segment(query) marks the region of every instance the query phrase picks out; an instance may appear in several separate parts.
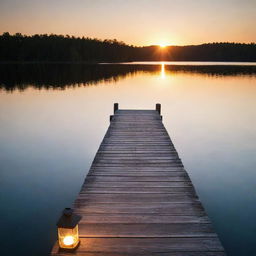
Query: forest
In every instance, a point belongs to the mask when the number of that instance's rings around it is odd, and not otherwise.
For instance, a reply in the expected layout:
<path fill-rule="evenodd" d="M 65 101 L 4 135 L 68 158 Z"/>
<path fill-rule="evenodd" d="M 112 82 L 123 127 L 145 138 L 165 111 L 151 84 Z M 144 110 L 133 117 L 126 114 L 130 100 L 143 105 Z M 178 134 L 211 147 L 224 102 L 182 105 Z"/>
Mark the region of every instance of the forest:
<path fill-rule="evenodd" d="M 169 46 L 162 48 L 156 45 L 140 47 L 126 44 L 122 41 L 112 40 L 102 40 L 85 37 L 79 37 L 50 34 L 38 34 L 29 36 L 18 33 L 12 35 L 6 31 L 0 37 L 0 62 L 85 62 L 89 63 L 110 62 L 150 61 L 229 61 L 256 62 L 256 43 L 247 44 L 241 43 L 230 43 L 226 42 L 214 43 L 210 43 L 198 45 L 176 46 Z"/>

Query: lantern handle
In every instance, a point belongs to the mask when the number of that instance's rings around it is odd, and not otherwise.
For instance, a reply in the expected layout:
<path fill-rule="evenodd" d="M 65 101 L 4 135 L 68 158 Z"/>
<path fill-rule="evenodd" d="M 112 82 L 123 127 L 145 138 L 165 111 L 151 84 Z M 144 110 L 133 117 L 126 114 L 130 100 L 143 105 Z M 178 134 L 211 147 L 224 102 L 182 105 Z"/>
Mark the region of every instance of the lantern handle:
<path fill-rule="evenodd" d="M 63 215 L 65 215 L 67 217 L 71 217 L 73 212 L 74 211 L 70 208 L 65 208 L 63 211 Z"/>

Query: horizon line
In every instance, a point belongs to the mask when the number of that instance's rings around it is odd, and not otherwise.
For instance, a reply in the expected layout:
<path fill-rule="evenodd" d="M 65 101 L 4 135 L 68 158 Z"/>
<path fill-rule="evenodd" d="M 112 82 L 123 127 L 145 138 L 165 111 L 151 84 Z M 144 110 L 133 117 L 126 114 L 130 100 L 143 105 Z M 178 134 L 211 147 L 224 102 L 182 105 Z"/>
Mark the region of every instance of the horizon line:
<path fill-rule="evenodd" d="M 119 40 L 115 38 L 112 39 L 108 38 L 102 39 L 95 37 L 82 36 L 78 36 L 66 34 L 59 34 L 51 33 L 49 34 L 45 33 L 39 34 L 41 33 L 35 34 L 23 34 L 19 32 L 11 33 L 7 31 L 1 33 L 0 36 L 2 36 L 6 34 L 8 34 L 11 36 L 18 36 L 18 35 L 26 37 L 41 36 L 58 36 L 66 38 L 81 39 L 86 39 L 99 41 L 103 42 L 106 41 L 119 43 L 123 44 L 127 46 L 134 47 L 141 47 L 139 48 L 148 47 L 158 47 L 161 45 L 160 44 L 140 45 L 129 44 L 121 40 Z M 165 45 L 165 49 L 167 47 L 174 47 L 179 46 L 177 47 L 192 46 L 197 46 L 209 44 L 244 44 L 248 45 L 252 44 L 256 44 L 256 42 L 253 42 L 253 41 L 249 43 L 241 42 L 221 41 L 215 42 L 208 42 L 193 44 L 169 44 Z"/>

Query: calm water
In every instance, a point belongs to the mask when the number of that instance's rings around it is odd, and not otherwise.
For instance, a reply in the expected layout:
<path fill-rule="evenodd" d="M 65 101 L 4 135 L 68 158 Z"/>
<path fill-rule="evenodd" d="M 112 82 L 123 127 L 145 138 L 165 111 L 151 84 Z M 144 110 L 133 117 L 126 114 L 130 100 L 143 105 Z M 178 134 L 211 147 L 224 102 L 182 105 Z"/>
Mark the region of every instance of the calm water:
<path fill-rule="evenodd" d="M 127 65 L 42 65 L 0 65 L 0 194 L 1 216 L 0 220 L 1 230 L 0 239 L 2 255 L 47 255 L 56 239 L 55 223 L 62 209 L 71 205 L 79 191 L 93 158 L 109 124 L 109 116 L 112 112 L 113 102 L 119 102 L 121 108 L 154 108 L 156 102 L 161 103 L 164 123 L 177 149 L 203 203 L 228 254 L 232 256 L 256 256 L 256 126 L 256 64 L 242 66 L 239 64 L 224 66 L 219 63 L 204 65 L 200 63 L 195 66 L 185 62 L 179 65 L 155 63 L 151 65 L 135 63 Z"/>

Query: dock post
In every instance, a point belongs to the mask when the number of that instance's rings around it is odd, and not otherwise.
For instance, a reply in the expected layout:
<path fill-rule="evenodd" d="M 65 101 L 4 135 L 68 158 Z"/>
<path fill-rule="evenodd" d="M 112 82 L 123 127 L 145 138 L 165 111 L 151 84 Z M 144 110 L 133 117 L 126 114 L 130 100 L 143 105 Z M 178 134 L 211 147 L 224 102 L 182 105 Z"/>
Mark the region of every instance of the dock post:
<path fill-rule="evenodd" d="M 118 109 L 118 103 L 114 103 L 114 115 L 115 113 Z"/>
<path fill-rule="evenodd" d="M 159 114 L 160 116 L 161 114 L 161 104 L 157 103 L 156 106 L 156 110 Z"/>

